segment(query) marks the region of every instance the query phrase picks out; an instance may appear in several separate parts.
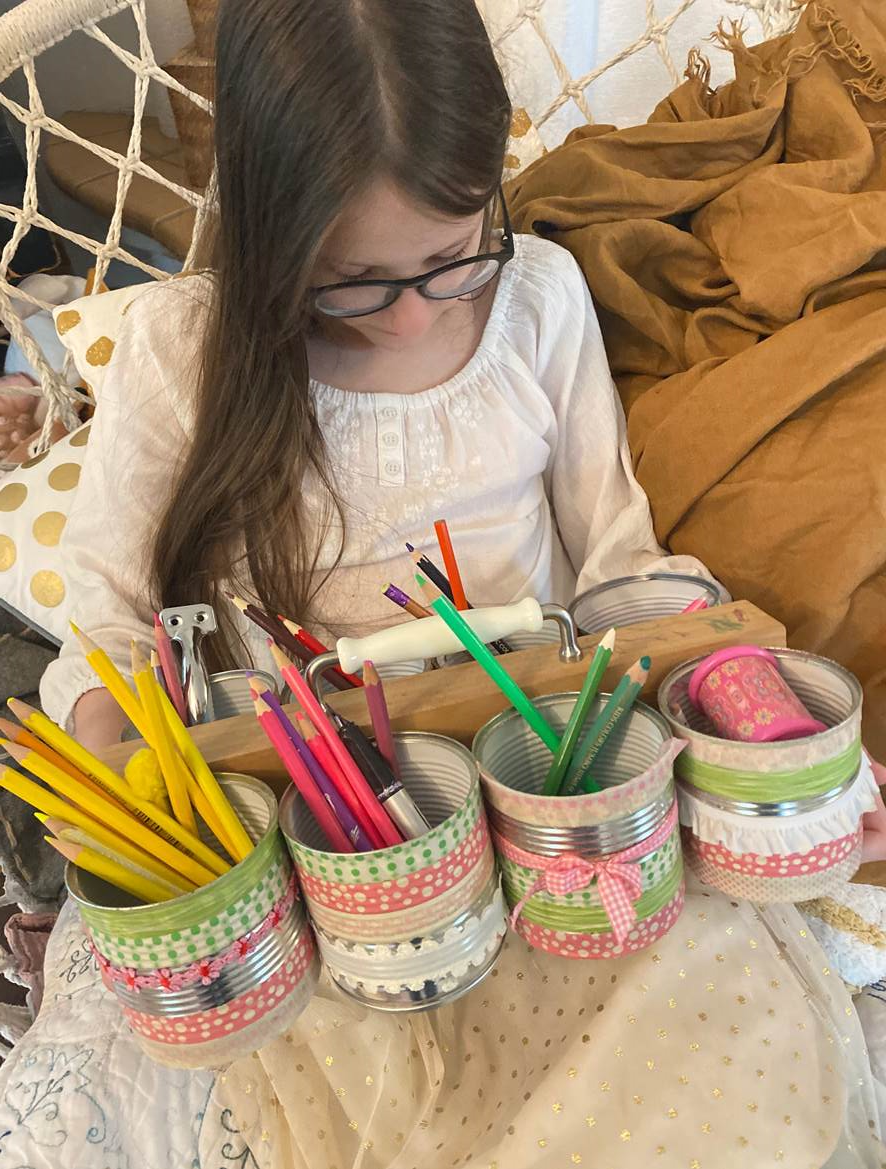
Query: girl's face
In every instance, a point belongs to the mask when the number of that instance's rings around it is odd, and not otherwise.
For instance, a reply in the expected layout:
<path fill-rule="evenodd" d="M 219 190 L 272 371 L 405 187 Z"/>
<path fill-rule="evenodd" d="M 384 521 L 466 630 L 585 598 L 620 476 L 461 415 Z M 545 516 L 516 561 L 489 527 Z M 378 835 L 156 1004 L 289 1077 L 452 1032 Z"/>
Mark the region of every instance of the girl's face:
<path fill-rule="evenodd" d="M 377 180 L 345 209 L 334 225 L 322 249 L 311 283 L 314 287 L 360 279 L 401 279 L 416 276 L 451 262 L 480 253 L 484 216 L 482 211 L 465 219 L 442 217 L 412 201 L 386 180 Z M 325 325 L 334 325 L 337 335 L 392 351 L 401 351 L 421 342 L 443 317 L 464 309 L 461 300 L 435 301 L 425 298 L 415 289 L 406 289 L 393 304 L 371 315 L 347 319 L 320 318 Z"/>

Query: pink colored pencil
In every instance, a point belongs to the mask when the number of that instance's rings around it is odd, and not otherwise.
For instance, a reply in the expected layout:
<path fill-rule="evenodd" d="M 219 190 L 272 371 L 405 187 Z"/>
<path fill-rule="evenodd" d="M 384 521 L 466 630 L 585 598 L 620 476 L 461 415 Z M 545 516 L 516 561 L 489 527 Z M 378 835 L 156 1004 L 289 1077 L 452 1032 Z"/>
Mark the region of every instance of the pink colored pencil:
<path fill-rule="evenodd" d="M 357 765 L 338 736 L 309 685 L 282 651 L 269 640 L 272 655 L 285 680 L 320 734 L 327 743 L 356 797 L 375 829 L 383 847 L 391 846 L 401 843 L 403 839 L 377 798 Z"/>
<path fill-rule="evenodd" d="M 400 778 L 400 770 L 382 682 L 372 662 L 366 661 L 363 668 L 364 689 L 369 713 L 378 750 L 390 766 L 395 777 Z"/>
<path fill-rule="evenodd" d="M 179 717 L 186 726 L 188 725 L 188 714 L 174 651 L 172 643 L 165 630 L 158 614 L 154 612 L 153 621 L 156 648 L 167 692 Z"/>
<path fill-rule="evenodd" d="M 689 613 L 703 610 L 708 607 L 708 600 L 704 597 L 699 597 L 688 604 L 680 613 Z"/>
<path fill-rule="evenodd" d="M 254 696 L 255 711 L 260 724 L 295 785 L 301 794 L 332 848 L 338 852 L 353 853 L 354 847 L 324 799 L 305 765 L 275 714 L 261 697 Z"/>

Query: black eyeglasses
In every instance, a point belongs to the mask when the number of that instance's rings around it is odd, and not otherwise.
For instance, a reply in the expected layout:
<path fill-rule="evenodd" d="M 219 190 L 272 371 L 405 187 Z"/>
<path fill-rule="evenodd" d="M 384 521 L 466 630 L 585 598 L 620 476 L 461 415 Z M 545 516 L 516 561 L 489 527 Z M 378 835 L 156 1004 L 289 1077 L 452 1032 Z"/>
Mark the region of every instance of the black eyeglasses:
<path fill-rule="evenodd" d="M 353 318 L 372 314 L 390 306 L 398 299 L 404 290 L 414 288 L 427 299 L 440 301 L 469 296 L 477 292 L 497 276 L 502 268 L 514 255 L 513 233 L 503 193 L 499 191 L 503 215 L 502 249 L 498 252 L 478 255 L 455 261 L 413 278 L 390 280 L 354 280 L 323 286 L 312 290 L 312 303 L 315 310 L 327 316 L 338 318 Z"/>

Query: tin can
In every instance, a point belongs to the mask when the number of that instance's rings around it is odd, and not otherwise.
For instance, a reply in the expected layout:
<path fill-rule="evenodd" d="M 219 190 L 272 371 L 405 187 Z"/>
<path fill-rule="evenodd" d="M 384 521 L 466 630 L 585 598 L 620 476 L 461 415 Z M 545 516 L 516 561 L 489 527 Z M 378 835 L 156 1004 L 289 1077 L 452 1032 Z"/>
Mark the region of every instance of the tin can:
<path fill-rule="evenodd" d="M 655 712 L 639 702 L 618 726 L 596 764 L 594 775 L 602 791 L 568 797 L 540 795 L 553 756 L 515 710 L 494 717 L 477 733 L 472 748 L 479 765 L 497 855 L 515 930 L 531 945 L 565 958 L 605 958 L 642 949 L 666 933 L 677 919 L 685 896 L 673 779 L 673 760 L 681 746 L 670 737 L 665 721 Z M 563 732 L 578 695 L 567 692 L 534 700 L 556 731 Z M 609 695 L 599 695 L 588 717 L 592 720 L 602 709 Z"/>
<path fill-rule="evenodd" d="M 433 828 L 427 834 L 387 849 L 363 853 L 341 854 L 324 851 L 322 834 L 298 792 L 290 788 L 280 805 L 281 826 L 298 870 L 320 951 L 334 981 L 344 992 L 366 1006 L 385 1011 L 421 1011 L 455 1000 L 482 980 L 492 970 L 507 931 L 505 911 L 481 797 L 476 764 L 468 750 L 454 740 L 431 734 L 411 732 L 394 736 L 403 783 Z"/>
<path fill-rule="evenodd" d="M 568 608 L 581 634 L 590 634 L 679 614 L 693 601 L 705 599 L 709 607 L 717 606 L 728 598 L 716 585 L 702 578 L 686 574 L 654 572 L 606 581 L 578 595 Z"/>
<path fill-rule="evenodd" d="M 833 661 L 798 650 L 775 648 L 770 651 L 782 677 L 813 717 L 827 729 L 800 738 L 770 742 L 749 742 L 719 738 L 714 726 L 690 698 L 690 682 L 703 657 L 683 664 L 666 676 L 659 690 L 659 706 L 673 733 L 687 744 L 676 763 L 686 861 L 701 879 L 730 895 L 761 902 L 799 901 L 827 895 L 856 872 L 861 857 L 862 815 L 874 807 L 875 782 L 861 745 L 862 689 L 856 678 Z"/>
<path fill-rule="evenodd" d="M 135 904 L 129 895 L 69 863 L 65 877 L 70 896 L 77 904 L 106 987 L 115 995 L 141 1047 L 153 1059 L 165 1065 L 188 1068 L 217 1067 L 249 1054 L 286 1031 L 306 1007 L 315 988 L 320 965 L 290 859 L 278 829 L 276 800 L 270 789 L 258 780 L 241 775 L 221 774 L 218 779 L 256 847 L 245 859 L 212 883 L 167 902 L 150 905 Z M 201 826 L 201 835 L 211 847 L 215 839 Z"/>
<path fill-rule="evenodd" d="M 276 679 L 270 673 L 260 670 L 233 669 L 212 674 L 209 679 L 210 690 L 212 698 L 212 722 L 254 712 L 253 701 L 249 683 L 251 678 L 256 678 L 262 683 L 262 687 L 278 697 L 278 687 Z"/>

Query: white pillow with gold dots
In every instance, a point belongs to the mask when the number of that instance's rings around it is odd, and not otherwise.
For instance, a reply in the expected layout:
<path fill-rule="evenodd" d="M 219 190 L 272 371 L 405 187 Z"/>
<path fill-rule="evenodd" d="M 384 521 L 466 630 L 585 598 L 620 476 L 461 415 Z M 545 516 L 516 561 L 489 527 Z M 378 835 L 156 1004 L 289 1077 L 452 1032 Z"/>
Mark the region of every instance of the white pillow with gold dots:
<path fill-rule="evenodd" d="M 89 422 L 25 464 L 0 478 L 0 604 L 49 638 L 60 643 L 66 635 L 73 602 L 58 544 L 75 496 L 89 433 Z M 53 314 L 59 338 L 72 355 L 79 374 L 100 404 L 105 373 L 125 312 L 131 302 L 151 284 L 144 284 L 86 297 L 55 309 Z"/>
<path fill-rule="evenodd" d="M 0 603 L 24 621 L 58 643 L 65 635 L 73 600 L 66 582 L 59 545 L 80 477 L 81 465 L 91 427 L 87 423 L 43 453 L 29 460 L 17 469 L 0 478 Z"/>

